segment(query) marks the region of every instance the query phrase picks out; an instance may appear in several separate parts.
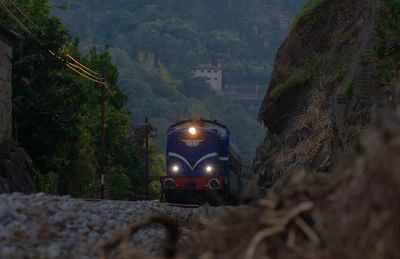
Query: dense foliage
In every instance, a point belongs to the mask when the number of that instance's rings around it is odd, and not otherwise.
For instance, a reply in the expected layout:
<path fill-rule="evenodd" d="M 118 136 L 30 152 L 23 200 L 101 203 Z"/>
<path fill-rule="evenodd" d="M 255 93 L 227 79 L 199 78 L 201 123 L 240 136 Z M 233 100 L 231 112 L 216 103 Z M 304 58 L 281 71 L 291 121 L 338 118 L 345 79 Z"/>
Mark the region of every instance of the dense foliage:
<path fill-rule="evenodd" d="M 382 85 L 388 86 L 390 81 L 395 77 L 400 69 L 399 58 L 400 60 L 400 2 L 397 0 L 382 0 L 380 6 L 378 18 L 379 20 L 379 25 L 376 31 L 376 56 L 379 66 L 379 80 Z"/>
<path fill-rule="evenodd" d="M 86 56 L 79 53 L 77 41 L 73 41 L 64 27 L 58 19 L 49 15 L 50 7 L 46 0 L 20 0 L 15 2 L 29 18 L 19 15 L 22 22 L 28 26 L 33 33 L 33 37 L 23 32 L 23 40 L 15 52 L 13 63 L 13 103 L 16 139 L 26 149 L 33 159 L 37 173 L 36 180 L 39 190 L 59 194 L 69 194 L 80 197 L 97 197 L 99 190 L 98 157 L 100 118 L 99 89 L 97 85 L 70 71 L 62 61 L 48 54 L 48 49 L 57 51 L 63 49 L 92 69 L 103 72 L 113 96 L 109 96 L 106 106 L 107 115 L 106 120 L 107 169 L 106 182 L 106 191 L 109 198 L 127 199 L 140 192 L 132 188 L 141 176 L 141 168 L 140 145 L 131 140 L 128 125 L 130 114 L 124 107 L 128 97 L 117 87 L 118 71 L 111 63 L 111 58 L 107 49 L 101 54 L 93 47 Z M 1 17 L 8 27 L 21 31 L 17 25 L 2 13 Z M 18 14 L 14 6 L 10 5 L 9 8 Z"/>
<path fill-rule="evenodd" d="M 275 51 L 289 28 L 291 18 L 304 1 L 294 0 L 256 0 L 246 1 L 224 0 L 220 1 L 208 0 L 142 0 L 138 1 L 120 0 L 111 1 L 51 0 L 57 5 L 65 5 L 65 11 L 55 11 L 74 35 L 80 38 L 86 51 L 92 44 L 109 44 L 114 63 L 120 70 L 119 85 L 128 92 L 130 99 L 127 107 L 132 113 L 132 121 L 136 123 L 143 120 L 144 115 L 149 116 L 160 132 L 160 136 L 164 136 L 167 126 L 178 120 L 194 117 L 201 117 L 220 120 L 231 128 L 233 140 L 245 155 L 251 157 L 263 133 L 261 127 L 256 121 L 259 102 L 235 102 L 218 93 L 211 91 L 204 80 L 195 80 L 190 77 L 193 67 L 202 63 L 223 64 L 223 84 L 252 84 L 267 85 Z"/>

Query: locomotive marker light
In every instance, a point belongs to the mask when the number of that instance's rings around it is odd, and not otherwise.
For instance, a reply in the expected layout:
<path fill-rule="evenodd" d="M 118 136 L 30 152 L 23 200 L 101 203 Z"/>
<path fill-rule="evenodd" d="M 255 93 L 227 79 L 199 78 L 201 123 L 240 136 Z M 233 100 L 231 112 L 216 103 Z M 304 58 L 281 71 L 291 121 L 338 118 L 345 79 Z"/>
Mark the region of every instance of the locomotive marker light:
<path fill-rule="evenodd" d="M 172 168 L 172 172 L 175 174 L 179 173 L 179 166 L 177 165 L 173 165 Z"/>
<path fill-rule="evenodd" d="M 189 134 L 194 135 L 192 136 L 196 135 L 197 131 L 195 127 L 190 127 L 188 131 L 189 131 Z"/>
<path fill-rule="evenodd" d="M 205 170 L 207 174 L 212 174 L 213 172 L 214 171 L 212 166 L 208 165 L 209 166 L 206 166 Z"/>

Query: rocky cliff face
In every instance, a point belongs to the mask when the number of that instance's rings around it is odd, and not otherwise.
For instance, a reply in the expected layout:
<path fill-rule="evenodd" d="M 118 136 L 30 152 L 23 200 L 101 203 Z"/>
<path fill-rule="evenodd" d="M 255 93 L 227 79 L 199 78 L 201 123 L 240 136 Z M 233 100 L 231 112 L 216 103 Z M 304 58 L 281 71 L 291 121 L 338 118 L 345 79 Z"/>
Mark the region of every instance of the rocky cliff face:
<path fill-rule="evenodd" d="M 337 158 L 337 154 L 347 154 L 359 150 L 359 136 L 366 124 L 373 119 L 376 110 L 383 96 L 383 90 L 376 81 L 377 75 L 377 64 L 374 53 L 375 43 L 375 33 L 378 26 L 377 15 L 379 8 L 378 1 L 370 0 L 324 0 L 320 1 L 310 1 L 299 14 L 287 38 L 278 51 L 270 85 L 259 112 L 259 119 L 268 129 L 267 136 L 257 152 L 257 169 L 262 175 L 261 180 L 267 187 L 280 178 L 296 171 L 314 171 L 327 172 L 331 170 L 332 161 Z"/>

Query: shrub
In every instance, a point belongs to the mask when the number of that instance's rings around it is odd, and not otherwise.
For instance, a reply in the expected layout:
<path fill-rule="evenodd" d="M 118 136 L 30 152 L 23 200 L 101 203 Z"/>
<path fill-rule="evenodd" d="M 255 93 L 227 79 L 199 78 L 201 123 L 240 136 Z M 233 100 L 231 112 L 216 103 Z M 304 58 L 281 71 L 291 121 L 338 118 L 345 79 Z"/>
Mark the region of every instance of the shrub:
<path fill-rule="evenodd" d="M 273 102 L 279 100 L 281 96 L 282 96 L 287 92 L 293 89 L 298 88 L 305 85 L 310 79 L 312 74 L 313 74 L 313 68 L 314 67 L 307 64 L 302 67 L 298 68 L 297 68 L 291 73 L 289 78 L 285 81 L 277 85 L 272 91 L 270 96 L 270 100 Z"/>
<path fill-rule="evenodd" d="M 60 179 L 59 175 L 52 171 L 47 172 L 49 173 L 43 174 L 39 174 L 37 175 L 36 184 L 38 191 L 43 192 L 49 194 L 58 195 L 59 193 L 58 188 Z"/>
<path fill-rule="evenodd" d="M 119 168 L 112 168 L 106 180 L 107 194 L 107 198 L 113 199 L 124 200 L 128 200 L 132 191 L 132 187 L 131 180 L 124 171 L 123 169 Z"/>
<path fill-rule="evenodd" d="M 338 80 L 343 79 L 347 72 L 347 68 L 343 67 L 338 69 L 337 69 L 335 73 L 335 79 Z"/>
<path fill-rule="evenodd" d="M 155 181 L 152 181 L 149 185 L 149 194 L 151 198 L 156 198 L 154 199 L 161 197 L 161 185 L 159 181 L 159 180 Z"/>
<path fill-rule="evenodd" d="M 352 97 L 353 92 L 353 88 L 354 84 L 352 80 L 347 81 L 344 85 L 343 84 L 341 95 L 349 99 Z"/>
<path fill-rule="evenodd" d="M 307 17 L 313 12 L 315 8 L 319 6 L 321 2 L 321 0 L 309 0 L 296 15 L 293 23 L 295 27 L 296 27 L 299 21 Z"/>

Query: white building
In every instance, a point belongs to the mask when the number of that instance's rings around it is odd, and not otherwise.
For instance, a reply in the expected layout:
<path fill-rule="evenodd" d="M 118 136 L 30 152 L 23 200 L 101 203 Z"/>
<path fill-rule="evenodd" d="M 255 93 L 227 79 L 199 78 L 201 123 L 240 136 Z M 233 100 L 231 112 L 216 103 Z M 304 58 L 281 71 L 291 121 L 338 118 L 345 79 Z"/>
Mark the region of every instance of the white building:
<path fill-rule="evenodd" d="M 192 74 L 193 77 L 201 77 L 206 79 L 209 84 L 211 88 L 217 91 L 222 91 L 222 69 L 220 64 L 216 65 L 217 66 L 210 64 L 202 64 L 197 66 L 194 70 Z"/>

